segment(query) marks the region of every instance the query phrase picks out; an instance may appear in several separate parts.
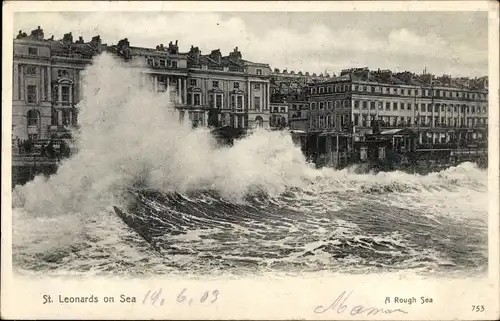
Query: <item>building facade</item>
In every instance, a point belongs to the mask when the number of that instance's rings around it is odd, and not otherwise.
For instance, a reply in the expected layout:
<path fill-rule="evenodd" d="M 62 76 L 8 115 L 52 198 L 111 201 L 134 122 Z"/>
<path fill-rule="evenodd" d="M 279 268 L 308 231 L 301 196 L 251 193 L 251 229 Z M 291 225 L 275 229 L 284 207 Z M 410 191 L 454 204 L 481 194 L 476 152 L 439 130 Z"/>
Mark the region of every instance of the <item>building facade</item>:
<path fill-rule="evenodd" d="M 152 48 L 133 47 L 126 38 L 113 45 L 102 44 L 99 36 L 93 37 L 90 42 L 86 42 L 80 37 L 75 42 L 71 33 L 65 34 L 63 39 L 57 40 L 53 38 L 45 39 L 43 31 L 39 26 L 28 35 L 20 31 L 14 42 L 13 82 L 13 138 L 26 139 L 48 138 L 57 135 L 67 134 L 78 122 L 78 111 L 76 106 L 81 98 L 82 88 L 81 73 L 94 57 L 102 52 L 109 52 L 128 62 L 128 66 L 136 68 L 143 74 L 142 84 L 157 92 L 168 91 L 172 93 L 172 101 L 179 114 L 179 120 L 190 120 L 194 126 L 227 126 L 239 128 L 269 127 L 269 111 L 271 97 L 270 78 L 271 70 L 269 65 L 243 60 L 241 52 L 236 48 L 227 56 L 223 56 L 219 50 L 213 50 L 209 55 L 202 55 L 198 47 L 192 47 L 188 53 L 180 53 L 177 41 L 166 46 L 162 44 Z"/>
<path fill-rule="evenodd" d="M 437 78 L 429 74 L 417 75 L 407 72 L 395 74 L 387 70 L 371 71 L 367 68 L 344 70 L 339 77 L 309 86 L 310 102 L 310 110 L 309 131 L 316 132 L 328 131 L 342 133 L 372 133 L 375 122 L 380 129 L 389 129 L 409 127 L 418 133 L 419 144 L 441 144 L 463 141 L 485 140 L 487 133 L 488 112 L 487 89 L 487 78 L 454 81 L 449 75 Z"/>
<path fill-rule="evenodd" d="M 288 128 L 289 126 L 289 119 L 288 121 L 289 114 L 288 109 L 289 111 L 289 105 L 286 103 L 271 103 L 270 110 L 270 128 L 278 130 Z"/>
<path fill-rule="evenodd" d="M 23 139 L 34 139 L 50 137 L 55 134 L 63 134 L 77 124 L 78 113 L 75 107 L 81 96 L 80 78 L 81 72 L 91 60 L 93 56 L 101 51 L 101 42 L 99 37 L 94 37 L 91 42 L 84 43 L 82 38 L 73 43 L 72 34 L 66 34 L 63 39 L 56 41 L 52 39 L 44 39 L 43 30 L 39 27 L 28 34 L 20 32 L 14 41 L 12 114 L 13 126 L 13 137 Z"/>

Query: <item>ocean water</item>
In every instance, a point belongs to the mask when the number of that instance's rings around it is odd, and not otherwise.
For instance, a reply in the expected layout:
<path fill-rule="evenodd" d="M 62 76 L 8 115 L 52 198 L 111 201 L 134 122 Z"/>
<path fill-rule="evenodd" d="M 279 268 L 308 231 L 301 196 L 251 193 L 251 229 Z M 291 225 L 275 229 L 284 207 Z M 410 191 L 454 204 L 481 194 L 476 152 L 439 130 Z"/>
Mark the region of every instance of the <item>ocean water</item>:
<path fill-rule="evenodd" d="M 333 272 L 338 273 L 374 273 L 400 271 L 448 275 L 481 274 L 487 270 L 487 173 L 469 162 L 436 173 L 417 175 L 400 172 L 358 174 L 354 167 L 338 171 L 331 169 L 316 169 L 307 162 L 286 132 L 256 131 L 230 148 L 219 148 L 206 129 L 191 129 L 187 124 L 180 124 L 166 94 L 154 94 L 138 85 L 141 81 L 138 73 L 107 55 L 100 55 L 84 73 L 84 97 L 79 105 L 80 130 L 75 132 L 79 153 L 64 162 L 57 173 L 49 178 L 40 177 L 13 190 L 13 262 L 15 271 L 22 274 L 147 276 L 179 274 L 199 275 Z"/>

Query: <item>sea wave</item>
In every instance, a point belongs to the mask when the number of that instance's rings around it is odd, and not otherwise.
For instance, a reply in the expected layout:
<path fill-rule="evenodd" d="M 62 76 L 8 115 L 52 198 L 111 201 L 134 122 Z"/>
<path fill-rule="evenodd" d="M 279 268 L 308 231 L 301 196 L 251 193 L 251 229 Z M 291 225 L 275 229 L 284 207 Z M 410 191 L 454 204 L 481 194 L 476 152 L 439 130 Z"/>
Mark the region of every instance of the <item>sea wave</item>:
<path fill-rule="evenodd" d="M 138 73 L 107 55 L 100 55 L 84 73 L 83 99 L 78 106 L 80 129 L 74 133 L 79 152 L 62 163 L 57 173 L 48 178 L 40 177 L 13 190 L 13 226 L 14 264 L 26 270 L 56 271 L 91 273 L 162 273 L 184 270 L 197 272 L 209 271 L 322 270 L 354 271 L 360 269 L 449 268 L 466 267 L 482 270 L 486 265 L 487 172 L 468 162 L 436 173 L 422 175 L 399 172 L 363 173 L 355 166 L 341 170 L 317 169 L 308 163 L 288 133 L 257 130 L 228 148 L 219 148 L 207 129 L 195 129 L 180 123 L 170 103 L 169 94 L 155 94 L 140 86 L 141 80 Z M 112 206 L 120 208 L 118 216 Z"/>

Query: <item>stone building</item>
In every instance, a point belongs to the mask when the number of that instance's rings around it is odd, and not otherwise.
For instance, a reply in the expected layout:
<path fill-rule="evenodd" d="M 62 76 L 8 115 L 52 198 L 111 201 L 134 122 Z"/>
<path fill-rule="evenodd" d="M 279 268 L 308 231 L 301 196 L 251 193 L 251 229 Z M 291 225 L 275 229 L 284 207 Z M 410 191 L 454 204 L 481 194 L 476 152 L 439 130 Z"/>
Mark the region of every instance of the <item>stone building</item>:
<path fill-rule="evenodd" d="M 84 42 L 82 38 L 74 42 L 71 33 L 65 34 L 62 40 L 45 39 L 42 28 L 38 27 L 28 35 L 21 31 L 14 41 L 13 64 L 13 91 L 12 104 L 13 138 L 30 139 L 44 138 L 65 133 L 73 126 L 77 124 L 77 111 L 75 107 L 81 95 L 80 80 L 80 73 L 91 60 L 94 55 L 101 52 L 102 46 L 99 36 L 94 37 L 90 42 Z"/>
<path fill-rule="evenodd" d="M 239 128 L 258 127 L 269 127 L 269 111 L 271 92 L 269 79 L 271 72 L 269 65 L 244 60 L 240 51 L 236 47 L 228 56 L 223 56 L 220 50 L 213 50 L 209 55 L 202 55 L 198 47 L 192 47 L 188 53 L 180 53 L 177 40 L 165 46 L 161 44 L 153 48 L 132 47 L 127 38 L 121 40 L 115 45 L 102 44 L 100 37 L 96 36 L 86 43 L 82 37 L 75 41 L 71 33 L 65 34 L 62 39 L 56 40 L 52 37 L 46 40 L 42 29 L 38 27 L 29 34 L 20 31 L 14 42 L 13 77 L 13 107 L 12 111 L 13 129 L 13 138 L 28 139 L 46 138 L 67 133 L 78 121 L 78 111 L 76 106 L 81 98 L 82 85 L 81 73 L 94 57 L 102 52 L 109 52 L 126 61 L 128 66 L 136 68 L 143 74 L 142 83 L 156 92 L 168 91 L 172 93 L 173 103 L 178 111 L 180 120 L 187 119 L 191 120 L 195 126 L 229 126 Z"/>
<path fill-rule="evenodd" d="M 270 85 L 269 80 L 270 70 L 269 65 L 265 64 L 252 62 L 242 59 L 242 55 L 237 46 L 228 56 L 223 56 L 219 49 L 213 50 L 207 55 L 202 55 L 200 49 L 192 46 L 187 54 L 188 64 L 188 96 L 186 105 L 179 108 L 182 119 L 186 112 L 194 122 L 203 126 L 229 126 L 235 128 L 269 127 Z"/>
<path fill-rule="evenodd" d="M 310 108 L 309 130 L 319 132 L 327 131 L 342 133 L 372 133 L 375 122 L 381 130 L 408 127 L 416 131 L 420 144 L 452 143 L 465 140 L 470 141 L 485 139 L 487 134 L 487 78 L 453 80 L 449 75 L 437 78 L 429 74 L 416 75 L 410 72 L 394 73 L 388 70 L 371 71 L 367 68 L 343 70 L 339 77 L 309 86 Z"/>

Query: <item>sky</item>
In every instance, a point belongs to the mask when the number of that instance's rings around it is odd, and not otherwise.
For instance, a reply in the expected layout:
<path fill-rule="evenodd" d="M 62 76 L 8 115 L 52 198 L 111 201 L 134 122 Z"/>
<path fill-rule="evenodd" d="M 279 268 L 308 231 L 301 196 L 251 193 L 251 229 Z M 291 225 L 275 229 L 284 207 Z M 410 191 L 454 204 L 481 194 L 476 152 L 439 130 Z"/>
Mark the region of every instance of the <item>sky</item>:
<path fill-rule="evenodd" d="M 90 41 L 91 37 L 99 34 L 104 44 L 116 44 L 120 39 L 128 38 L 132 46 L 156 47 L 159 43 L 166 45 L 171 41 L 179 40 L 180 52 L 187 52 L 192 45 L 199 47 L 204 55 L 215 49 L 220 49 L 225 56 L 237 46 L 246 60 L 265 63 L 281 70 L 337 74 L 343 69 L 358 67 L 378 68 L 421 73 L 424 69 L 436 75 L 446 74 L 456 76 L 480 77 L 488 74 L 488 12 L 355 12 L 55 12 L 17 13 L 14 17 L 14 34 L 21 30 L 28 33 L 40 25 L 48 39 L 52 34 L 57 39 L 61 39 L 64 33 L 72 32 L 74 39 L 83 36 L 85 41 Z"/>

